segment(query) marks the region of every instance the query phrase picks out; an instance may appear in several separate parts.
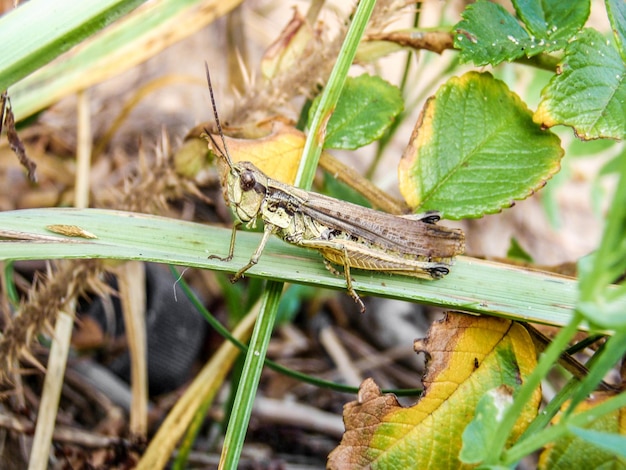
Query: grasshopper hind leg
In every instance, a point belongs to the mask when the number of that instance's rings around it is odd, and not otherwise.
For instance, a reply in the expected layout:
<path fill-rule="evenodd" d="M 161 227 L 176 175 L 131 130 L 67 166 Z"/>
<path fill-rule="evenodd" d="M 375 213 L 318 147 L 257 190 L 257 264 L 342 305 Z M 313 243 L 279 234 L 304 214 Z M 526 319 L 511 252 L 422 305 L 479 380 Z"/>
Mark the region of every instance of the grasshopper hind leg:
<path fill-rule="evenodd" d="M 348 293 L 359 306 L 361 313 L 365 312 L 365 306 L 363 302 L 360 297 L 354 289 L 352 283 L 352 279 L 350 273 L 350 269 L 348 264 L 344 262 L 344 276 L 346 280 L 347 288 Z M 333 274 L 337 276 L 343 275 L 342 273 L 333 266 L 330 261 L 324 258 L 324 264 L 327 270 Z"/>
<path fill-rule="evenodd" d="M 415 214 L 410 214 L 399 216 L 402 218 L 413 220 L 417 220 L 432 225 L 437 223 L 441 218 L 441 214 L 437 211 L 432 210 L 423 213 Z"/>
<path fill-rule="evenodd" d="M 365 312 L 365 305 L 353 287 L 351 275 L 350 276 L 349 255 L 346 246 L 338 240 L 321 240 L 299 240 L 297 244 L 301 246 L 313 248 L 320 251 L 324 259 L 325 267 L 332 273 L 338 276 L 342 275 L 331 263 L 343 266 L 344 270 L 343 274 L 346 280 L 347 290 L 349 294 L 359 306 L 361 313 Z"/>
<path fill-rule="evenodd" d="M 327 270 L 336 276 L 340 276 L 344 274 L 340 272 L 340 271 L 333 266 L 331 262 L 326 259 L 323 259 L 324 264 Z"/>
<path fill-rule="evenodd" d="M 440 279 L 447 275 L 449 273 L 449 269 L 447 267 L 443 266 L 436 266 L 431 268 L 427 269 L 428 273 L 430 274 L 433 279 Z"/>

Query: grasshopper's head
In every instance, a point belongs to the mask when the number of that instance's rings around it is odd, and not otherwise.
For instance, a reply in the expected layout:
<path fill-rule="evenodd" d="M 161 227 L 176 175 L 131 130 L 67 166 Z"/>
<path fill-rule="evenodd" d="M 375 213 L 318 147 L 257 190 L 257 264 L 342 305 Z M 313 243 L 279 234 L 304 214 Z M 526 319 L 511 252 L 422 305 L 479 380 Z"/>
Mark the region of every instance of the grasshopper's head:
<path fill-rule="evenodd" d="M 219 146 L 209 131 L 205 129 L 205 135 L 209 143 L 209 148 L 218 158 L 221 182 L 224 189 L 224 197 L 227 203 L 233 210 L 235 215 L 240 222 L 247 223 L 255 220 L 260 214 L 261 207 L 267 191 L 267 176 L 263 173 L 250 162 L 242 162 L 234 163 L 229 154 L 223 134 L 219 133 L 222 139 L 223 149 Z"/>
<path fill-rule="evenodd" d="M 222 166 L 222 183 L 224 187 L 224 195 L 226 202 L 230 205 L 240 222 L 254 224 L 255 220 L 261 215 L 261 207 L 267 193 L 268 177 L 250 162 L 240 162 L 235 164 L 230 157 L 227 144 L 218 115 L 207 63 L 205 63 L 207 79 L 216 126 L 222 145 L 222 149 L 209 131 L 205 128 L 205 134 L 209 142 L 209 148 L 213 148 L 220 159 L 227 167 L 225 173 Z"/>
<path fill-rule="evenodd" d="M 268 183 L 268 177 L 250 162 L 240 162 L 233 165 L 227 176 L 226 191 L 227 202 L 232 208 L 237 218 L 243 223 L 249 222 L 257 218 L 261 212 L 261 206 L 266 196 Z"/>

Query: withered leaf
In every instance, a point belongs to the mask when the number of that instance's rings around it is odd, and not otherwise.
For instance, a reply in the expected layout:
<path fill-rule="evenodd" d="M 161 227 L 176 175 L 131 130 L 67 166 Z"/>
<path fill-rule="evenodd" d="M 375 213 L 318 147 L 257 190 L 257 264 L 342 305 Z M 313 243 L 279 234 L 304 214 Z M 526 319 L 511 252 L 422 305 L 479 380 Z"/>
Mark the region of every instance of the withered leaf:
<path fill-rule="evenodd" d="M 17 156 L 21 164 L 27 171 L 29 180 L 34 183 L 37 181 L 36 172 L 36 163 L 27 156 L 25 148 L 17 133 L 15 126 L 15 120 L 10 101 L 5 90 L 1 97 L 0 119 L 6 129 L 7 137 L 10 147 Z M 0 126 L 0 131 L 2 130 L 2 126 Z"/>
<path fill-rule="evenodd" d="M 300 131 L 280 120 L 275 120 L 271 122 L 265 122 L 253 128 L 236 129 L 239 138 L 225 136 L 226 143 L 231 157 L 234 162 L 249 161 L 270 177 L 287 184 L 293 184 L 298 168 L 305 142 L 306 136 Z M 221 138 L 215 134 L 214 139 L 218 145 L 222 146 Z M 225 132 L 231 133 L 232 129 L 225 129 Z"/>
<path fill-rule="evenodd" d="M 44 228 L 52 232 L 71 237 L 78 237 L 90 239 L 97 239 L 98 237 L 90 232 L 81 228 L 81 227 L 73 225 L 57 224 L 48 225 Z"/>
<path fill-rule="evenodd" d="M 317 39 L 315 32 L 310 24 L 304 16 L 295 7 L 293 17 L 274 42 L 267 49 L 261 61 L 261 72 L 266 79 L 270 80 L 286 70 L 291 69 L 299 63 L 306 54 L 310 54 L 310 50 L 312 46 L 311 42 Z"/>
<path fill-rule="evenodd" d="M 432 326 L 428 338 L 415 343 L 416 351 L 425 352 L 430 360 L 424 379 L 425 392 L 419 401 L 411 407 L 402 407 L 393 394 L 384 395 L 370 378 L 361 385 L 357 401 L 348 404 L 343 408 L 346 431 L 340 444 L 329 456 L 328 469 L 386 468 L 415 468 L 426 469 L 465 468 L 458 458 L 462 443 L 462 433 L 474 416 L 477 404 L 483 395 L 489 391 L 504 385 L 516 391 L 536 364 L 536 352 L 528 332 L 519 324 L 503 319 L 448 313 L 445 319 Z M 516 424 L 512 438 L 517 438 L 536 414 L 542 393 L 537 390 Z"/>

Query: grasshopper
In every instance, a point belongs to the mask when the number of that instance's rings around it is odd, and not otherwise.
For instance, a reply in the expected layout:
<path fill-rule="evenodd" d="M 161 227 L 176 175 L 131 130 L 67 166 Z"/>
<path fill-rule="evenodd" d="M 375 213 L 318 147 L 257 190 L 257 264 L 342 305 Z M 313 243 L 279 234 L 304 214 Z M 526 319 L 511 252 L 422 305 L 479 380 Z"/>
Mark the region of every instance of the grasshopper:
<path fill-rule="evenodd" d="M 271 179 L 249 161 L 234 163 L 230 156 L 219 119 L 207 66 L 207 75 L 216 126 L 222 143 L 223 150 L 207 130 L 206 135 L 214 152 L 227 164 L 228 172 L 224 182 L 224 196 L 236 219 L 231 236 L 229 255 L 225 258 L 212 256 L 229 262 L 233 256 L 237 228 L 242 224 L 249 228 L 255 227 L 258 219 L 263 219 L 264 231 L 260 243 L 248 262 L 230 279 L 235 283 L 249 269 L 257 263 L 270 236 L 275 235 L 289 243 L 319 251 L 328 270 L 337 275 L 342 274 L 332 266 L 342 265 L 348 292 L 363 312 L 366 308 L 354 288 L 350 268 L 384 272 L 427 279 L 440 279 L 448 273 L 454 257 L 464 252 L 464 235 L 462 230 L 436 225 L 440 218 L 436 210 L 417 215 L 396 216 L 297 188 Z"/>

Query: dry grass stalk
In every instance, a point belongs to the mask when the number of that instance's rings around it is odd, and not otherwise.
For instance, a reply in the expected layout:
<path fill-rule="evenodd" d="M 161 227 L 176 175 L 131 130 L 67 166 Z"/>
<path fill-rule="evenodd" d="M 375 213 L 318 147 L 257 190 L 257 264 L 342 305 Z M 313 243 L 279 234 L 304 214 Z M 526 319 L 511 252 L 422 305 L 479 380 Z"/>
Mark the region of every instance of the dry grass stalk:
<path fill-rule="evenodd" d="M 68 261 L 54 262 L 54 267 L 50 266 L 45 277 L 40 276 L 36 278 L 28 294 L 28 300 L 21 305 L 17 313 L 5 329 L 3 336 L 0 340 L 0 377 L 5 378 L 13 371 L 13 367 L 21 357 L 35 361 L 30 351 L 33 340 L 40 334 L 44 332 L 51 334 L 59 311 L 64 310 L 72 302 L 81 296 L 91 292 L 102 295 L 109 290 L 106 284 L 102 282 L 99 275 L 101 271 L 100 262 L 93 260 L 85 260 L 80 262 Z M 34 365 L 41 367 L 36 361 Z"/>

